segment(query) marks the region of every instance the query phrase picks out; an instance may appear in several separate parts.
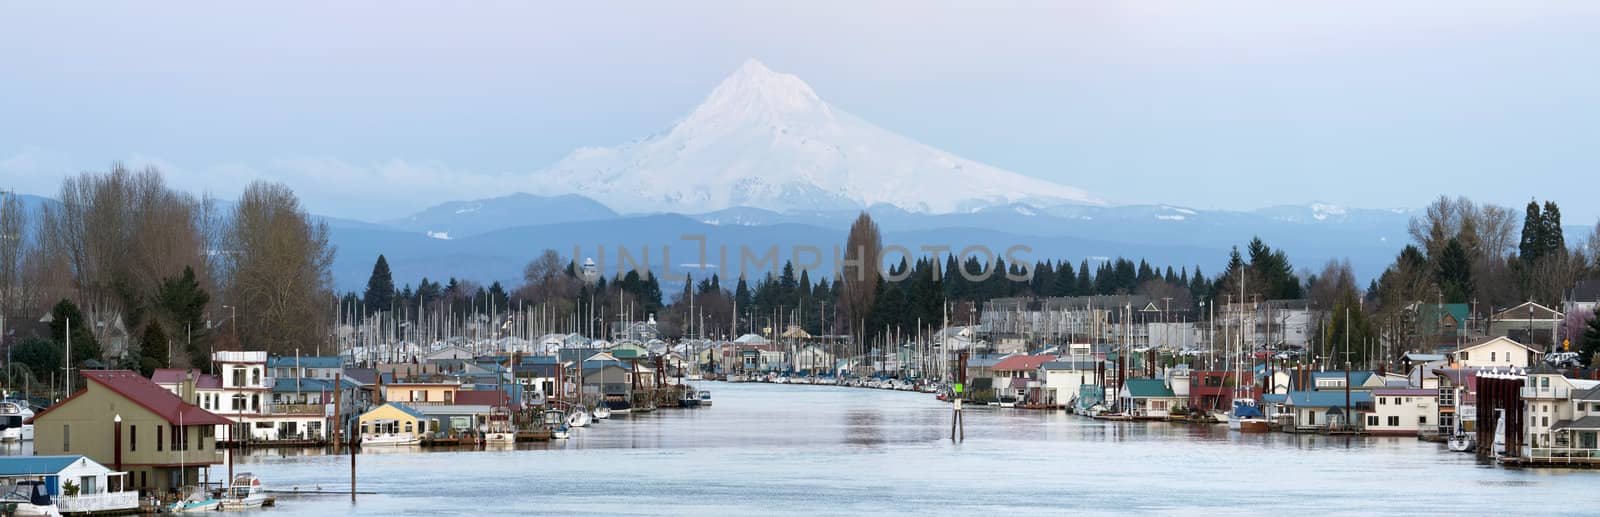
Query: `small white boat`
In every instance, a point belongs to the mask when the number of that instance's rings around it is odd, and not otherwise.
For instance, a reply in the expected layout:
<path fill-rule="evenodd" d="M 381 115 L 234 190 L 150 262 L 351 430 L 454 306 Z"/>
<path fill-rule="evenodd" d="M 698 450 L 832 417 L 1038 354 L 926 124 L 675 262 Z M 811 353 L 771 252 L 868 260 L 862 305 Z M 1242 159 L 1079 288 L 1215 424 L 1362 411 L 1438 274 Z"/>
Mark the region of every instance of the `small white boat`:
<path fill-rule="evenodd" d="M 34 416 L 34 412 L 23 403 L 11 401 L 2 401 L 0 405 L 0 442 L 17 442 L 33 440 L 34 426 L 25 422 Z"/>
<path fill-rule="evenodd" d="M 1460 433 L 1451 436 L 1447 442 L 1448 449 L 1455 452 L 1472 452 L 1476 445 L 1474 436 L 1464 433 Z"/>
<path fill-rule="evenodd" d="M 588 426 L 591 422 L 591 416 L 588 412 L 581 408 L 578 408 L 566 417 L 566 423 L 569 427 L 576 428 L 580 428 Z"/>
<path fill-rule="evenodd" d="M 564 425 L 562 425 L 552 429 L 552 439 L 557 439 L 564 440 L 570 438 L 570 428 Z"/>
<path fill-rule="evenodd" d="M 503 410 L 499 410 L 490 414 L 486 423 L 481 428 L 484 444 L 506 444 L 515 443 L 516 432 L 511 420 L 511 414 Z"/>
<path fill-rule="evenodd" d="M 603 402 L 596 405 L 593 411 L 593 418 L 599 420 L 608 419 L 611 414 L 611 409 Z"/>
<path fill-rule="evenodd" d="M 9 515 L 22 516 L 43 516 L 58 517 L 62 515 L 47 492 L 43 481 L 18 481 L 0 499 L 0 505 L 12 506 L 12 510 Z"/>
<path fill-rule="evenodd" d="M 233 479 L 229 487 L 225 489 L 218 508 L 223 511 L 253 509 L 260 508 L 264 505 L 268 498 L 263 491 L 261 480 L 250 473 L 239 473 Z"/>
<path fill-rule="evenodd" d="M 219 509 L 221 501 L 213 497 L 208 493 L 195 487 L 186 487 L 187 495 L 182 499 L 176 501 L 164 508 L 167 513 L 184 513 L 214 511 Z"/>
<path fill-rule="evenodd" d="M 698 394 L 700 401 L 700 406 L 710 406 L 713 404 L 711 395 L 710 391 L 702 390 Z"/>

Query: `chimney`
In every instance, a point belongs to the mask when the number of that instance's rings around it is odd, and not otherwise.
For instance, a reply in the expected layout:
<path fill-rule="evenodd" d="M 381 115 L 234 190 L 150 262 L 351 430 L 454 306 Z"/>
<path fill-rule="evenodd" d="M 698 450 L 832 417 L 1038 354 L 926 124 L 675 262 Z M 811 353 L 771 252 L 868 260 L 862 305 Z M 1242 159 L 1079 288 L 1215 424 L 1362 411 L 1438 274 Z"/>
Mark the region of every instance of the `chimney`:
<path fill-rule="evenodd" d="M 183 400 L 192 404 L 198 404 L 196 385 L 197 383 L 196 375 L 196 371 L 192 369 L 185 369 L 184 376 L 180 385 L 180 396 Z"/>

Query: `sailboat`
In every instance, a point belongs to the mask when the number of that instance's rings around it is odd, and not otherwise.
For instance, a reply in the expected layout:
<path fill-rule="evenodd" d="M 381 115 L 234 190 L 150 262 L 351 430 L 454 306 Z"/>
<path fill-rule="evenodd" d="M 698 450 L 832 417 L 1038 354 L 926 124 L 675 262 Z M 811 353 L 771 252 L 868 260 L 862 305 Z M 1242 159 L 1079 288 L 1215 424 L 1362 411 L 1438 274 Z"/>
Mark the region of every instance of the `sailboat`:
<path fill-rule="evenodd" d="M 1244 277 L 1240 277 L 1239 332 L 1235 333 L 1238 338 L 1234 356 L 1234 391 L 1231 411 L 1228 416 L 1228 425 L 1230 430 L 1242 433 L 1266 433 L 1269 429 L 1269 425 L 1253 397 L 1253 374 L 1250 375 L 1252 379 L 1247 385 L 1240 357 L 1244 352 L 1245 342 L 1243 333 L 1246 325 L 1244 318 Z"/>

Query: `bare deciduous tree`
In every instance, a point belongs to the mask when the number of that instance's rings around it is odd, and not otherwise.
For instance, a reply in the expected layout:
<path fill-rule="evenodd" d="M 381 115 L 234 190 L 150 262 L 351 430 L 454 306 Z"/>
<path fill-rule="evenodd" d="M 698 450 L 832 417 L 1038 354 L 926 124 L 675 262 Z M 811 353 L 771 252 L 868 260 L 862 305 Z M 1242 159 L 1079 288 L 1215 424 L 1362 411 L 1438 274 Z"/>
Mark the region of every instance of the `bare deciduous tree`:
<path fill-rule="evenodd" d="M 242 348 L 278 354 L 293 354 L 296 348 L 313 348 L 325 340 L 324 332 L 331 317 L 326 308 L 333 295 L 330 269 L 335 251 L 329 243 L 326 223 L 314 222 L 301 207 L 295 194 L 286 185 L 258 181 L 248 186 L 242 194 L 223 242 L 222 269 L 229 281 L 224 302 L 237 307 L 236 324 Z"/>

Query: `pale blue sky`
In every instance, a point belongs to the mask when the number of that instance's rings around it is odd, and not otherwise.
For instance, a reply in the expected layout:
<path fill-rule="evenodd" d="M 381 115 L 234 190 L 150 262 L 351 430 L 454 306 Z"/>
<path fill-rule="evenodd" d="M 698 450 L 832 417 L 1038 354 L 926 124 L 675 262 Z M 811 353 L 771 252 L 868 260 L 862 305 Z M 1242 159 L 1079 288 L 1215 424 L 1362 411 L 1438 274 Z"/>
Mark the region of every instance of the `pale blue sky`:
<path fill-rule="evenodd" d="M 1430 1 L 1408 2 L 1065 2 L 645 2 L 624 4 L 488 2 L 271 3 L 253 7 L 211 2 L 0 2 L 0 185 L 50 195 L 64 173 L 125 161 L 163 165 L 177 186 L 230 196 L 252 177 L 286 180 L 319 213 L 370 219 L 394 217 L 439 201 L 497 195 L 511 189 L 539 192 L 522 177 L 582 145 L 611 145 L 656 132 L 683 115 L 747 57 L 802 77 L 825 99 L 884 127 L 982 162 L 1084 188 L 1116 201 L 1243 209 L 1316 200 L 1361 207 L 1417 207 L 1443 192 L 1519 206 L 1534 196 L 1560 201 L 1571 225 L 1594 221 L 1600 155 L 1600 2 Z"/>

